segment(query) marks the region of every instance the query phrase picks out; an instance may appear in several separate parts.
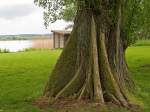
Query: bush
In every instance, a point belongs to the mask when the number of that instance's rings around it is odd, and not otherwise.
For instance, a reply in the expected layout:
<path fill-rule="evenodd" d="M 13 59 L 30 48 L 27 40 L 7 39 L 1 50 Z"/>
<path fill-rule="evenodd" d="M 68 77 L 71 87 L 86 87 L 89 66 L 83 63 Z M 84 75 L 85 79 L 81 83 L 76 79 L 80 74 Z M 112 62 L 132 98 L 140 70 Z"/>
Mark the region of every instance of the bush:
<path fill-rule="evenodd" d="M 9 53 L 11 52 L 7 49 L 0 49 L 0 53 Z"/>
<path fill-rule="evenodd" d="M 135 44 L 132 45 L 136 46 L 150 46 L 150 40 L 137 40 Z"/>
<path fill-rule="evenodd" d="M 51 49 L 43 48 L 28 48 L 24 50 L 25 52 L 32 51 L 36 51 L 45 50 L 49 50 Z"/>

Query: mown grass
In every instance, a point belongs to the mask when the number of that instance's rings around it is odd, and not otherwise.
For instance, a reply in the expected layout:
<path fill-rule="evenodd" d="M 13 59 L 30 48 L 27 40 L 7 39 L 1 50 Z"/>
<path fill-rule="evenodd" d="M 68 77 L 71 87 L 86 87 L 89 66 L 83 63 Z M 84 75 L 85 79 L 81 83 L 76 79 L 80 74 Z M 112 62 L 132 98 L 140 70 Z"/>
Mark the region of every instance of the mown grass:
<path fill-rule="evenodd" d="M 131 47 L 127 50 L 127 54 L 126 56 L 130 71 L 132 75 L 133 80 L 134 79 L 136 86 L 137 89 L 136 90 L 135 95 L 139 100 L 143 102 L 144 106 L 144 111 L 141 112 L 150 112 L 150 46 L 144 46 L 140 47 L 140 46 L 138 47 Z"/>
<path fill-rule="evenodd" d="M 31 104 L 32 100 L 36 98 L 42 94 L 42 91 L 47 80 L 48 80 L 48 76 L 56 61 L 60 53 L 60 51 L 32 51 L 30 52 L 12 53 L 4 54 L 0 54 L 0 112 L 38 112 L 38 109 L 33 107 Z"/>
<path fill-rule="evenodd" d="M 32 105 L 32 101 L 38 97 L 42 95 L 42 92 L 47 81 L 50 73 L 55 64 L 58 57 L 61 52 L 61 50 L 52 51 L 48 50 L 44 50 L 42 51 L 33 51 L 17 53 L 0 54 L 0 112 L 65 112 L 65 110 L 58 110 L 50 108 L 45 110 L 41 110 L 36 107 Z M 150 47 L 146 46 L 142 46 L 144 47 L 130 47 L 127 51 L 127 59 L 132 76 L 137 86 L 137 91 L 136 89 L 135 95 L 138 99 L 142 101 L 144 105 L 144 110 L 141 112 L 149 112 L 150 110 L 150 82 L 149 84 L 150 76 Z M 97 109 L 88 107 L 84 107 L 76 110 L 71 110 L 74 112 L 97 112 Z M 112 106 L 109 112 L 130 112 L 125 109 L 117 108 Z M 106 112 L 108 110 L 102 110 L 102 112 Z"/>

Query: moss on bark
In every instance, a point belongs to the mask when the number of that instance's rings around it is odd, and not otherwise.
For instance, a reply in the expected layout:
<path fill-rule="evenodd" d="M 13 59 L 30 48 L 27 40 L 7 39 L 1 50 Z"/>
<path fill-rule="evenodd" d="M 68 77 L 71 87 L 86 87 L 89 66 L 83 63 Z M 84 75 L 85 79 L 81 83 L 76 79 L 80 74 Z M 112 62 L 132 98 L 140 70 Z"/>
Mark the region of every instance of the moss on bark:
<path fill-rule="evenodd" d="M 130 80 L 126 81 L 128 79 L 130 79 L 128 75 L 128 70 L 127 65 L 125 59 L 125 51 L 123 48 L 123 42 L 121 38 L 121 4 L 117 4 L 116 13 L 117 18 L 118 18 L 114 24 L 110 24 L 104 19 L 109 17 L 104 16 L 103 13 L 97 13 L 104 10 L 99 9 L 97 12 L 97 8 L 93 10 L 94 9 L 87 9 L 84 7 L 78 9 L 77 15 L 75 19 L 75 24 L 72 33 L 68 42 L 55 67 L 51 74 L 48 82 L 44 92 L 44 95 L 50 98 L 61 99 L 70 97 L 74 99 L 89 99 L 93 101 L 97 101 L 103 103 L 110 101 L 116 103 L 125 107 L 130 107 L 129 101 L 126 94 L 126 83 L 130 83 Z M 93 1 L 91 5 L 93 7 Z M 100 4 L 103 5 L 105 4 Z"/>

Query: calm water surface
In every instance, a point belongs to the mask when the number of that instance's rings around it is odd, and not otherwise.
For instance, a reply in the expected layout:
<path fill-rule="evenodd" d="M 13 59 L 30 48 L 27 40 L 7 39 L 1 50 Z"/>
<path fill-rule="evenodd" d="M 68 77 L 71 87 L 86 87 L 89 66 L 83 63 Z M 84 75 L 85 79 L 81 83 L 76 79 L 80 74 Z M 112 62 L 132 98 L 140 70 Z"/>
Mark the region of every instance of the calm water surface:
<path fill-rule="evenodd" d="M 13 41 L 0 41 L 0 49 L 7 49 L 11 52 L 23 51 L 23 50 L 27 48 L 31 48 L 33 44 L 32 41 L 28 40 L 17 40 Z"/>

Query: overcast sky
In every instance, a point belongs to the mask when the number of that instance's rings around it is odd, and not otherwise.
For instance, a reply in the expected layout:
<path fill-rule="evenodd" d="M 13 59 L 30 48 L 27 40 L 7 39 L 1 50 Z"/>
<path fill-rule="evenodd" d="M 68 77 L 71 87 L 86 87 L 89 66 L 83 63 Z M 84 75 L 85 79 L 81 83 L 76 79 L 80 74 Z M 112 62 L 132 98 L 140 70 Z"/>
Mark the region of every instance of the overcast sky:
<path fill-rule="evenodd" d="M 35 6 L 33 2 L 35 0 L 0 0 L 0 35 L 15 34 L 24 34 L 35 33 L 37 34 L 50 33 L 51 29 L 63 29 L 68 23 L 62 20 L 60 20 L 52 24 L 49 25 L 51 26 L 47 29 L 46 30 L 43 24 L 43 9 L 36 6 Z"/>

